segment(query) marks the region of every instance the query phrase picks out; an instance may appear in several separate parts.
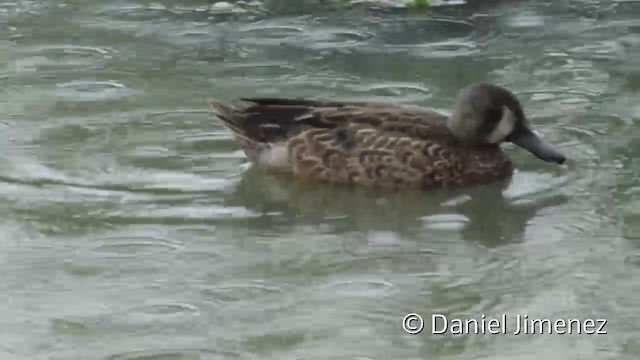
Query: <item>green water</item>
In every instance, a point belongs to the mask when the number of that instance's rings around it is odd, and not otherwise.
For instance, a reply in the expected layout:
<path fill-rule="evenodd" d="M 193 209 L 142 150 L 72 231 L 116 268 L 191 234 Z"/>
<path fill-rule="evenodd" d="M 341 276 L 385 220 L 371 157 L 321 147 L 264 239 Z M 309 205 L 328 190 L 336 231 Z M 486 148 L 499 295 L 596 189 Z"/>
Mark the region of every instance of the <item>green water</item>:
<path fill-rule="evenodd" d="M 0 1 L 0 359 L 155 359 L 637 359 L 640 355 L 640 96 L 640 1 L 515 1 L 437 6 L 427 11 L 340 9 L 320 1 L 272 0 L 253 10 L 230 14 L 201 0 L 143 1 Z M 206 98 L 216 97 L 231 101 L 242 96 L 300 96 L 374 100 L 424 105 L 447 111 L 459 88 L 478 80 L 497 82 L 516 92 L 539 132 L 570 158 L 564 167 L 543 163 L 522 150 L 507 146 L 518 171 L 508 184 L 450 192 L 380 194 L 328 186 L 302 185 L 251 167 L 227 130 L 209 114 Z M 477 319 L 528 314 L 532 318 L 567 319 L 607 318 L 606 335 L 433 335 L 428 328 L 416 336 L 403 332 L 401 319 L 409 313 Z"/>

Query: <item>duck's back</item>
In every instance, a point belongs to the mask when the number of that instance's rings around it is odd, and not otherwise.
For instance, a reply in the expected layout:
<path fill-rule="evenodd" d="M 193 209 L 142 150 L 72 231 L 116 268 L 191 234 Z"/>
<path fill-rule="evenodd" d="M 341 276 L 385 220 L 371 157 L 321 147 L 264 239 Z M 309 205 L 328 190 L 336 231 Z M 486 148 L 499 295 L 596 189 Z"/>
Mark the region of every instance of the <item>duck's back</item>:
<path fill-rule="evenodd" d="M 337 183 L 389 188 L 427 188 L 460 186 L 498 180 L 511 174 L 511 164 L 507 156 L 498 146 L 462 147 L 447 129 L 445 116 L 425 108 L 400 106 L 388 104 L 351 102 L 328 102 L 309 100 L 271 99 L 245 99 L 253 104 L 243 109 L 237 109 L 215 100 L 210 102 L 215 112 L 235 134 L 248 156 L 255 161 L 293 174 L 299 178 Z"/>

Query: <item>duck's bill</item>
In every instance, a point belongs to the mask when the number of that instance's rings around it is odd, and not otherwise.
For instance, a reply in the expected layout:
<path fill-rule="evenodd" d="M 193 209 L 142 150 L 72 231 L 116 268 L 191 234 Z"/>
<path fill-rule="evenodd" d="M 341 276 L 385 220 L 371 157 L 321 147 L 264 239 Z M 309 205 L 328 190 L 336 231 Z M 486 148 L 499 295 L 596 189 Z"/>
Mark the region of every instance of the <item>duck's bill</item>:
<path fill-rule="evenodd" d="M 544 141 L 529 129 L 525 128 L 509 136 L 509 141 L 525 149 L 541 160 L 548 162 L 554 162 L 552 163 L 562 164 L 566 161 L 566 157 L 554 147 Z"/>

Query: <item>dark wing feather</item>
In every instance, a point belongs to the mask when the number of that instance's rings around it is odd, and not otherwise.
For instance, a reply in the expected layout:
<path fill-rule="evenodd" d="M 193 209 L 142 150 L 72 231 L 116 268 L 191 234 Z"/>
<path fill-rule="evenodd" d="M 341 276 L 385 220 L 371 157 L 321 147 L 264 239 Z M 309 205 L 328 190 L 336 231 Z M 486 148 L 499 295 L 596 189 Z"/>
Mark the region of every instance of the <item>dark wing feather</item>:
<path fill-rule="evenodd" d="M 319 107 L 332 107 L 355 106 L 387 107 L 394 107 L 395 105 L 387 103 L 358 101 L 339 101 L 315 99 L 291 98 L 240 98 L 244 101 L 262 105 L 271 106 L 275 105 L 286 106 L 296 106 Z"/>
<path fill-rule="evenodd" d="M 266 128 L 270 129 L 281 128 L 278 132 L 271 131 L 269 135 L 278 137 L 270 140 L 276 141 L 281 137 L 293 136 L 301 130 L 310 128 L 325 129 L 330 129 L 342 126 L 350 126 L 367 125 L 377 129 L 382 132 L 398 132 L 409 136 L 421 138 L 439 136 L 448 136 L 449 132 L 445 125 L 446 117 L 431 110 L 419 107 L 410 107 L 384 103 L 362 102 L 346 102 L 300 99 L 258 98 L 244 99 L 245 100 L 254 103 L 244 109 L 245 127 L 252 129 Z M 264 141 L 266 136 L 255 136 Z M 253 131 L 258 135 L 261 131 Z"/>

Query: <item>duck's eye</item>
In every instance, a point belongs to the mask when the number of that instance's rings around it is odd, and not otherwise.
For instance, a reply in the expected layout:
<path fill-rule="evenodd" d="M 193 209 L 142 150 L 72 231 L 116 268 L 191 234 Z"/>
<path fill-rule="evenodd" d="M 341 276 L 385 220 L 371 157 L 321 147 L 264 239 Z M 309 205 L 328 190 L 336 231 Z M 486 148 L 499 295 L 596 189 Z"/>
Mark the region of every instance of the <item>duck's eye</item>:
<path fill-rule="evenodd" d="M 486 110 L 485 114 L 485 118 L 487 122 L 494 124 L 494 125 L 498 123 L 502 117 L 503 113 L 503 108 L 501 107 L 491 107 Z"/>
<path fill-rule="evenodd" d="M 483 117 L 483 121 L 481 125 L 478 129 L 478 136 L 483 137 L 488 136 L 495 128 L 499 123 L 503 115 L 503 107 L 490 107 L 485 110 Z"/>

